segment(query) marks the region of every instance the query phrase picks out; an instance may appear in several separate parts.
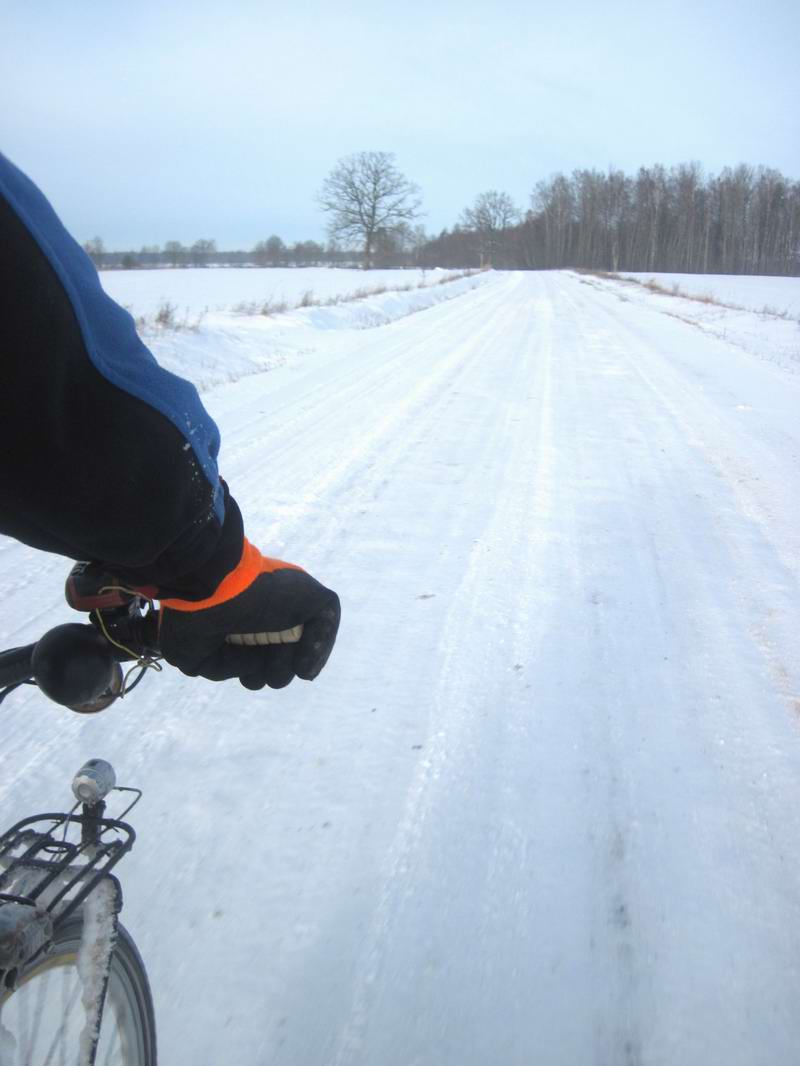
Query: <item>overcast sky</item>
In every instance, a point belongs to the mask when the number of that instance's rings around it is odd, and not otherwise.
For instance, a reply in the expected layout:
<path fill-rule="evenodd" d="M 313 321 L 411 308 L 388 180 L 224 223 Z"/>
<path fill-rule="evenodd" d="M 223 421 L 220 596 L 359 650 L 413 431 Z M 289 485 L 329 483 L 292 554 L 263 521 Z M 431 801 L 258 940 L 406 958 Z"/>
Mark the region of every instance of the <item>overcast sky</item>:
<path fill-rule="evenodd" d="M 110 249 L 213 237 L 221 248 L 247 247 L 275 232 L 287 240 L 325 237 L 325 219 L 314 200 L 322 180 L 339 157 L 364 149 L 395 152 L 399 168 L 422 187 L 428 231 L 452 225 L 476 194 L 488 189 L 506 190 L 524 207 L 537 180 L 579 167 L 636 169 L 640 164 L 697 160 L 710 172 L 742 161 L 773 166 L 800 178 L 800 2 L 793 0 L 664 0 L 655 4 L 622 0 L 538 0 L 318 2 L 235 0 L 0 0 L 0 148 L 40 184 L 80 241 L 99 234 Z"/>

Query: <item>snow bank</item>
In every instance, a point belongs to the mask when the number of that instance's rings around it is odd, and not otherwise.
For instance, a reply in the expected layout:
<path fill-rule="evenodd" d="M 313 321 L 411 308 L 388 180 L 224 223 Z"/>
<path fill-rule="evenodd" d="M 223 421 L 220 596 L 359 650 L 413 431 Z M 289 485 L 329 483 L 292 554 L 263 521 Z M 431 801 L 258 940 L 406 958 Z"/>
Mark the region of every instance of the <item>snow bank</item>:
<path fill-rule="evenodd" d="M 484 273 L 408 291 L 382 293 L 330 306 L 299 308 L 275 316 L 243 315 L 224 310 L 206 315 L 197 329 L 184 331 L 164 330 L 152 326 L 142 329 L 142 336 L 162 366 L 192 381 L 201 392 L 222 383 L 235 381 L 247 375 L 271 370 L 310 355 L 328 344 L 325 336 L 333 332 L 340 337 L 344 331 L 358 331 L 384 325 L 457 297 L 491 281 L 498 276 Z M 245 277 L 249 272 L 236 271 Z"/>
<path fill-rule="evenodd" d="M 173 305 L 181 318 L 194 319 L 207 312 L 231 310 L 240 304 L 249 302 L 297 305 L 309 291 L 318 299 L 346 296 L 364 288 L 401 288 L 407 285 L 428 284 L 456 272 L 437 270 L 370 270 L 319 268 L 262 268 L 244 269 L 224 268 L 106 271 L 100 273 L 101 282 L 106 292 L 137 316 L 153 317 L 166 301 Z"/>
<path fill-rule="evenodd" d="M 783 313 L 795 318 L 800 318 L 800 277 L 753 276 L 634 272 L 621 274 L 625 277 L 644 282 L 651 280 L 669 290 L 677 284 L 681 291 L 695 297 L 703 298 L 709 296 L 722 303 L 761 313 L 766 309 Z"/>
<path fill-rule="evenodd" d="M 618 279 L 602 276 L 580 275 L 581 282 L 599 289 L 613 292 L 621 300 L 643 305 L 693 325 L 707 335 L 721 340 L 793 374 L 800 372 L 800 278 L 733 277 L 709 275 L 638 274 L 620 275 Z M 735 298 L 740 302 L 735 306 L 703 301 L 708 296 L 721 301 Z M 667 292 L 651 291 L 642 286 L 652 278 Z M 686 295 L 673 294 L 669 289 L 676 284 Z"/>

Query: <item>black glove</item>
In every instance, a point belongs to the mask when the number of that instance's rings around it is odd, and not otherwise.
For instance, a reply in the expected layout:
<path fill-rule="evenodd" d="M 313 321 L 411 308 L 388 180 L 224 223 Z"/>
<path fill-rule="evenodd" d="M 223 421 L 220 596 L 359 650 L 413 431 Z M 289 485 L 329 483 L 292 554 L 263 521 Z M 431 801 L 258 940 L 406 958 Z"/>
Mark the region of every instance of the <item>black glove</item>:
<path fill-rule="evenodd" d="M 312 681 L 324 667 L 335 641 L 340 619 L 339 597 L 297 566 L 265 557 L 245 539 L 241 562 L 221 582 L 212 596 L 199 602 L 176 599 L 161 600 L 159 645 L 164 658 L 189 676 L 201 675 L 213 681 L 237 677 L 246 688 L 259 689 L 266 685 L 277 689 L 289 684 L 295 676 Z"/>

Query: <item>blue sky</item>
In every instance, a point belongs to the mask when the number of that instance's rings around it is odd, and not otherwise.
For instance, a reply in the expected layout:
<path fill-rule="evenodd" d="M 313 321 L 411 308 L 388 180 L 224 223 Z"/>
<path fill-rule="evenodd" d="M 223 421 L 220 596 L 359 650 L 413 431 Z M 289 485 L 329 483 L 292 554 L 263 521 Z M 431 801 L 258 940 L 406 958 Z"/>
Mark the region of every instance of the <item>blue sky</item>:
<path fill-rule="evenodd" d="M 211 236 L 222 247 L 247 247 L 274 232 L 289 240 L 325 237 L 325 220 L 314 200 L 321 181 L 340 156 L 366 149 L 395 152 L 400 169 L 422 187 L 426 228 L 434 232 L 451 224 L 480 191 L 503 189 L 524 207 L 535 183 L 557 171 L 585 167 L 635 169 L 641 164 L 697 160 L 710 172 L 739 162 L 764 163 L 800 178 L 800 4 L 788 0 L 637 3 L 469 2 L 346 3 L 173 0 L 169 3 L 80 0 L 0 0 L 0 148 L 41 185 L 79 240 L 100 234 L 111 248 Z"/>

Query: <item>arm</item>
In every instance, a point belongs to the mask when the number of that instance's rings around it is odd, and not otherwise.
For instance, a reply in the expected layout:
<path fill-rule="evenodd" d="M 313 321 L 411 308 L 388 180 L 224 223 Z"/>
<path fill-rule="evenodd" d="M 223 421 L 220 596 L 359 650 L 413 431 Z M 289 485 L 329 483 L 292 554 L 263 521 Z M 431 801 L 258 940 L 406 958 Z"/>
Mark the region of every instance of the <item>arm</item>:
<path fill-rule="evenodd" d="M 75 558 L 96 560 L 134 584 L 156 586 L 171 609 L 164 617 L 180 618 L 180 646 L 169 659 L 188 672 L 243 677 L 243 649 L 206 669 L 210 655 L 209 617 L 220 617 L 221 588 L 248 592 L 250 613 L 267 599 L 274 616 L 276 575 L 286 601 L 286 573 L 303 575 L 289 580 L 288 601 L 302 599 L 300 586 L 314 581 L 300 569 L 281 564 L 259 570 L 246 587 L 231 578 L 249 558 L 239 509 L 218 474 L 219 433 L 191 384 L 161 368 L 138 336 L 131 316 L 104 293 L 93 265 L 62 224 L 40 190 L 0 154 L 0 328 L 3 334 L 3 377 L 0 392 L 0 420 L 6 440 L 6 456 L 0 467 L 0 531 L 38 548 Z M 224 601 L 228 632 L 253 631 L 236 627 L 236 604 L 230 594 Z M 321 601 L 316 588 L 299 612 L 316 611 Z M 187 610 L 185 604 L 212 605 L 216 611 Z M 168 659 L 171 629 L 165 621 Z M 251 657 L 267 654 L 250 648 Z"/>
<path fill-rule="evenodd" d="M 38 188 L 0 155 L 0 320 L 3 332 L 3 387 L 0 391 L 0 417 L 9 454 L 0 471 L 0 530 L 36 547 L 81 559 L 97 559 L 173 591 L 197 598 L 208 593 L 242 553 L 242 527 L 237 507 L 228 497 L 216 471 L 220 435 L 191 384 L 160 368 L 137 334 L 131 316 L 104 293 L 92 263 L 67 232 Z"/>

